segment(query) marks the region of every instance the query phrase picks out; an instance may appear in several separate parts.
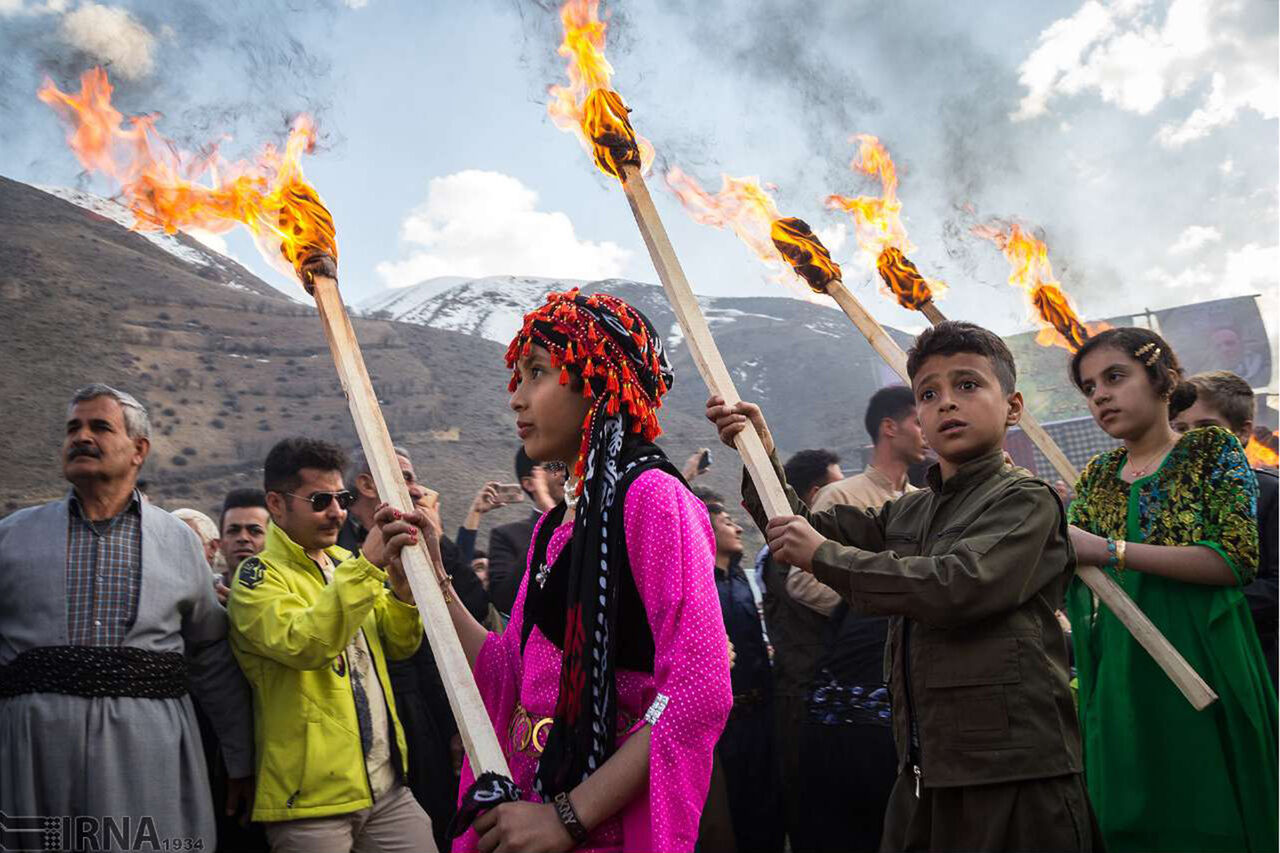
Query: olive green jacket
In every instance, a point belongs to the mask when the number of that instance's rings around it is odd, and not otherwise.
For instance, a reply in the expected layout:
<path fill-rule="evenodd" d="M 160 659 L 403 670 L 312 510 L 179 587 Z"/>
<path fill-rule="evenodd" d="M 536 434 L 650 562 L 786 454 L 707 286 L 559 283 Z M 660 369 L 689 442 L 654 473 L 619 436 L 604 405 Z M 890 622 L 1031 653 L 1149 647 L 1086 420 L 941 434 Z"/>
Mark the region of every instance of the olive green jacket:
<path fill-rule="evenodd" d="M 423 639 L 423 624 L 415 606 L 399 601 L 386 587 L 386 573 L 363 558 L 336 546 L 325 550 L 335 565 L 331 584 L 302 548 L 272 522 L 261 554 L 240 563 L 228 602 L 231 647 L 252 688 L 256 752 L 256 785 L 253 819 L 260 821 L 288 820 L 350 813 L 373 805 L 345 649 L 359 630 L 363 631 L 385 699 L 391 728 L 392 761 L 403 782 L 406 771 L 406 741 L 397 715 L 386 659 L 400 660 L 414 654 Z"/>
<path fill-rule="evenodd" d="M 885 656 L 900 770 L 918 768 L 921 785 L 942 787 L 995 783 L 1076 773 L 1082 770 L 1079 728 L 1068 684 L 1068 645 L 1056 616 L 1075 565 L 1063 507 L 1053 488 L 1022 470 L 1006 466 L 1000 449 L 964 464 L 944 483 L 936 465 L 928 472 L 929 487 L 892 501 L 877 511 L 838 506 L 822 513 L 812 513 L 786 485 L 793 512 L 806 518 L 826 540 L 817 550 L 812 565 L 814 576 L 840 593 L 858 613 L 892 616 Z M 753 484 L 744 474 L 744 504 L 762 530 L 768 520 Z M 786 486 L 783 471 L 774 454 L 773 467 Z"/>

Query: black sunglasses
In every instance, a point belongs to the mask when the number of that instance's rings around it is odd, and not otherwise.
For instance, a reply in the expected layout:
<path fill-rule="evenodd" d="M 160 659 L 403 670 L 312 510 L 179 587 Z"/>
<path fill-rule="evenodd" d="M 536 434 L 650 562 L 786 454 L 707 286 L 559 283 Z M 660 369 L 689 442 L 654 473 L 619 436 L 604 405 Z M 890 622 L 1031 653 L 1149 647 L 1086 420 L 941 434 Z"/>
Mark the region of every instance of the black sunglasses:
<path fill-rule="evenodd" d="M 318 491 L 308 496 L 292 493 L 282 493 L 288 496 L 297 497 L 303 500 L 309 501 L 312 511 L 321 512 L 327 509 L 332 501 L 336 499 L 340 508 L 346 511 L 354 502 L 356 497 L 352 492 L 345 490 L 333 492 Z"/>

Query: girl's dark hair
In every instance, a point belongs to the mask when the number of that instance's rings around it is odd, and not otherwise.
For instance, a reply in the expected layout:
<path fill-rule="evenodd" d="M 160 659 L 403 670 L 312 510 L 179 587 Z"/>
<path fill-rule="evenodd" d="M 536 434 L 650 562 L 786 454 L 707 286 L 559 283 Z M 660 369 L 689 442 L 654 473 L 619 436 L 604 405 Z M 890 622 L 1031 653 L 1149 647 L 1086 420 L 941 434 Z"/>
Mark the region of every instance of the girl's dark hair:
<path fill-rule="evenodd" d="M 1191 384 L 1183 381 L 1183 370 L 1172 347 L 1156 332 L 1140 327 L 1120 327 L 1106 330 L 1090 337 L 1072 357 L 1069 369 L 1073 385 L 1082 390 L 1080 366 L 1084 357 L 1093 350 L 1102 347 L 1117 349 L 1142 366 L 1154 392 L 1169 401 L 1170 411 L 1180 411 L 1194 404 L 1197 390 Z"/>

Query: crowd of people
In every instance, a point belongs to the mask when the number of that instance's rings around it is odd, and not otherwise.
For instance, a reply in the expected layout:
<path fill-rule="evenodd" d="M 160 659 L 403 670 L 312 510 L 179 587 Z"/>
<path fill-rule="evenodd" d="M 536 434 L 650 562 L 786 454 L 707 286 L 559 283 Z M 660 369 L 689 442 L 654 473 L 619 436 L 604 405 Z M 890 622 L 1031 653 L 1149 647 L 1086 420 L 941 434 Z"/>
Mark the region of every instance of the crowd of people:
<path fill-rule="evenodd" d="M 975 850 L 1277 850 L 1277 477 L 1250 468 L 1241 445 L 1254 433 L 1253 391 L 1224 371 L 1185 377 L 1169 344 L 1149 329 L 1114 328 L 1090 338 L 1066 366 L 1099 426 L 1118 442 L 1062 492 L 1012 463 L 1002 444 L 1024 410 L 1014 360 L 999 337 L 971 323 L 944 323 L 919 335 L 907 358 L 911 385 L 880 388 L 848 428 L 870 440 L 869 464 L 849 476 L 829 449 L 800 449 L 783 463 L 759 406 L 712 397 L 705 414 L 725 445 L 747 428 L 760 434 L 792 511 L 771 519 L 745 471 L 740 495 L 718 495 L 695 482 L 710 460 L 701 449 L 678 469 L 657 444 L 661 399 L 674 381 L 661 338 L 641 312 L 618 298 L 566 292 L 529 313 L 506 354 L 516 432 L 515 483 L 480 483 L 459 529 L 446 536 L 438 494 L 423 484 L 407 450 L 394 449 L 414 508 L 401 513 L 382 502 L 365 456 L 316 437 L 284 438 L 262 459 L 263 487 L 230 490 L 214 518 L 190 507 L 166 513 L 137 488 L 151 435 L 146 409 L 127 392 L 91 383 L 70 399 L 62 453 L 67 495 L 0 521 L 0 814 L 41 820 L 29 836 L 7 824 L 0 848 L 336 851 L 522 850 L 750 851 Z M 419 544 L 430 550 L 448 611 L 511 772 L 510 779 L 472 772 L 437 664 L 400 555 Z M 1076 565 L 1097 565 L 1119 584 L 1219 696 L 1197 712 L 1121 623 L 1073 576 Z M 485 515 L 511 503 L 529 507 L 523 518 L 487 530 L 487 549 L 477 548 Z M 758 526 L 767 547 L 747 555 L 742 524 Z"/>

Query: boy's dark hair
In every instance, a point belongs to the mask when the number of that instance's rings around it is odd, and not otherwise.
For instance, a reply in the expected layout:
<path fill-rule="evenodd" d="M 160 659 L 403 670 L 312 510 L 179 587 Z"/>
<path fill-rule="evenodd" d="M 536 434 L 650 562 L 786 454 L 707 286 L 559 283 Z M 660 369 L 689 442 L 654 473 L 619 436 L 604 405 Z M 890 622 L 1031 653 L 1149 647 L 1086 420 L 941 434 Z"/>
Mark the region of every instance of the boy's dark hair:
<path fill-rule="evenodd" d="M 488 559 L 488 555 L 487 551 L 478 548 L 473 550 L 472 555 L 472 560 L 479 559 Z"/>
<path fill-rule="evenodd" d="M 1221 414 L 1233 432 L 1238 432 L 1244 428 L 1245 424 L 1253 420 L 1255 412 L 1254 392 L 1243 378 L 1232 372 L 1219 370 L 1200 373 L 1192 376 L 1185 382 L 1196 391 L 1191 400 L 1187 401 L 1185 392 L 1177 394 L 1179 407 L 1174 409 L 1174 400 L 1170 400 L 1170 418 L 1174 417 L 1194 404 L 1197 400 L 1201 400 Z"/>
<path fill-rule="evenodd" d="M 913 382 L 918 370 L 929 357 L 968 353 L 985 356 L 990 362 L 1004 394 L 1012 394 L 1016 388 L 1016 364 L 1010 351 L 1001 338 L 985 328 L 964 321 L 947 321 L 927 329 L 918 335 L 907 354 L 907 370 L 909 379 Z"/>
<path fill-rule="evenodd" d="M 826 449 L 805 449 L 797 452 L 788 459 L 784 466 L 784 471 L 787 481 L 798 494 L 803 496 L 815 485 L 824 479 L 830 466 L 840 462 L 838 455 Z"/>
<path fill-rule="evenodd" d="M 886 418 L 898 422 L 916 410 L 916 402 L 914 394 L 910 388 L 902 385 L 894 385 L 877 390 L 871 397 L 868 403 L 864 423 L 873 444 L 878 443 L 881 422 Z"/>
<path fill-rule="evenodd" d="M 263 490 L 251 487 L 244 487 L 231 490 L 225 497 L 220 511 L 218 523 L 219 533 L 223 531 L 223 521 L 228 510 L 240 508 L 258 508 L 267 509 L 265 494 Z"/>
<path fill-rule="evenodd" d="M 1090 337 L 1072 357 L 1069 368 L 1071 380 L 1078 389 L 1082 388 L 1080 367 L 1084 357 L 1090 352 L 1100 347 L 1114 348 L 1142 366 L 1155 393 L 1169 401 L 1170 411 L 1182 411 L 1194 404 L 1196 397 L 1195 388 L 1182 380 L 1183 370 L 1171 346 L 1158 334 L 1148 329 L 1137 327 L 1120 327 L 1106 330 Z"/>
<path fill-rule="evenodd" d="M 327 441 L 304 437 L 291 437 L 279 441 L 269 452 L 264 463 L 264 491 L 283 493 L 295 490 L 300 484 L 299 471 L 304 468 L 343 472 L 348 462 L 346 455 L 340 447 Z"/>

